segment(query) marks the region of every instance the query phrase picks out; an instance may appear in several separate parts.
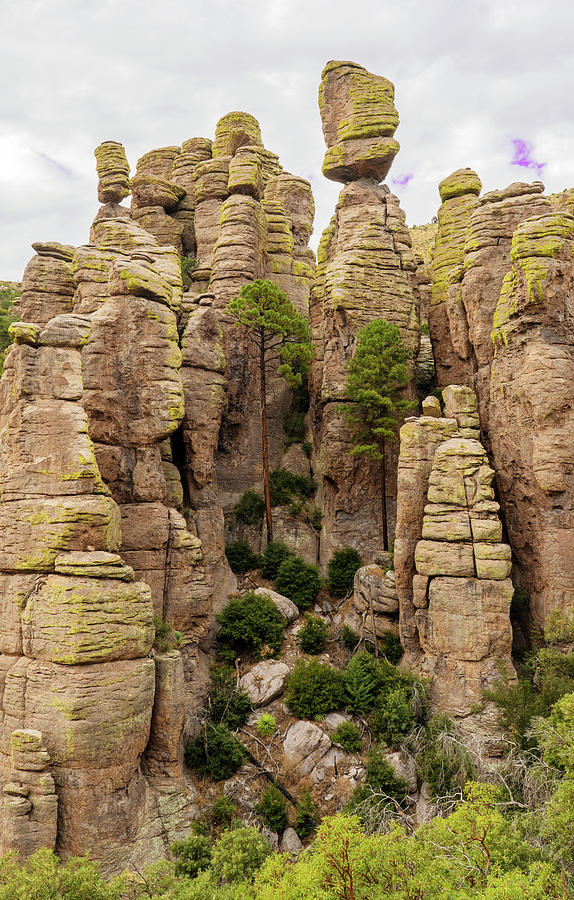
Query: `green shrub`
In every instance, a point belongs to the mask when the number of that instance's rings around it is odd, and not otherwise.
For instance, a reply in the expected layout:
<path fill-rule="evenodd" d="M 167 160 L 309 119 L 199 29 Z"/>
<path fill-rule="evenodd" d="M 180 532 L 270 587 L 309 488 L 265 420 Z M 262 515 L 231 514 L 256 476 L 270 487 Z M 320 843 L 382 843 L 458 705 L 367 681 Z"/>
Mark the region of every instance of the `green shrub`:
<path fill-rule="evenodd" d="M 226 607 L 215 617 L 221 626 L 217 637 L 222 645 L 238 653 L 249 652 L 260 654 L 264 646 L 275 653 L 279 653 L 283 637 L 286 621 L 268 595 L 248 592 L 240 596 L 232 597 Z"/>
<path fill-rule="evenodd" d="M 303 840 L 309 836 L 317 827 L 318 812 L 315 804 L 309 791 L 303 791 L 297 807 L 295 830 L 300 839 Z"/>
<path fill-rule="evenodd" d="M 306 610 L 313 604 L 321 587 L 321 579 L 318 567 L 305 563 L 300 557 L 290 556 L 280 566 L 274 584 L 277 591 L 292 600 L 300 610 Z"/>
<path fill-rule="evenodd" d="M 374 710 L 369 720 L 369 724 L 374 738 L 378 740 L 382 740 L 392 747 L 397 746 L 406 735 L 413 729 L 417 722 L 417 716 L 413 707 L 411 686 L 406 684 L 401 684 L 388 692 L 382 692 L 377 699 Z"/>
<path fill-rule="evenodd" d="M 212 854 L 212 866 L 213 874 L 218 881 L 223 883 L 250 882 L 257 871 L 271 852 L 270 846 L 263 836 L 253 827 L 240 827 L 235 829 L 224 832 L 214 846 Z"/>
<path fill-rule="evenodd" d="M 327 571 L 327 586 L 330 594 L 336 597 L 343 597 L 353 588 L 353 584 L 355 572 L 362 566 L 362 560 L 360 555 L 356 549 L 348 547 L 335 551 L 328 564 Z"/>
<path fill-rule="evenodd" d="M 376 699 L 381 692 L 400 680 L 400 674 L 397 669 L 385 660 L 376 658 L 367 652 L 363 651 L 355 654 L 349 661 L 345 671 L 346 694 L 347 698 L 346 706 L 349 712 L 359 715 L 364 715 L 374 707 Z"/>
<path fill-rule="evenodd" d="M 192 282 L 191 273 L 198 268 L 198 260 L 192 257 L 180 256 L 180 266 L 183 286 L 183 290 L 186 291 L 190 288 Z"/>
<path fill-rule="evenodd" d="M 302 448 L 307 458 L 311 458 L 312 452 L 313 450 L 313 446 L 311 441 L 304 441 L 302 445 Z"/>
<path fill-rule="evenodd" d="M 345 699 L 345 690 L 343 673 L 326 664 L 322 664 L 316 660 L 299 660 L 296 664 L 294 670 L 287 680 L 287 689 L 285 701 L 291 712 L 300 719 L 321 719 L 330 712 L 341 708 Z"/>
<path fill-rule="evenodd" d="M 175 869 L 175 875 L 195 878 L 199 872 L 208 868 L 211 863 L 212 847 L 211 840 L 205 836 L 192 833 L 185 839 L 174 842 L 169 848 L 176 858 Z"/>
<path fill-rule="evenodd" d="M 397 776 L 393 768 L 386 757 L 384 748 L 378 745 L 374 745 L 369 751 L 367 755 L 367 766 L 365 780 L 367 784 L 376 789 L 382 791 L 400 802 L 405 798 L 408 791 L 408 784 L 404 778 Z"/>
<path fill-rule="evenodd" d="M 240 728 L 247 720 L 252 710 L 252 704 L 245 691 L 237 689 L 234 673 L 230 667 L 224 666 L 212 666 L 211 671 L 211 687 L 208 700 L 210 718 L 216 723 L 225 725 L 232 730 Z"/>
<path fill-rule="evenodd" d="M 247 489 L 241 496 L 234 509 L 234 513 L 236 521 L 246 525 L 256 525 L 263 519 L 265 512 L 265 501 L 263 495 L 252 489 Z"/>
<path fill-rule="evenodd" d="M 294 556 L 291 550 L 282 543 L 273 541 L 267 544 L 263 553 L 261 573 L 263 577 L 272 580 L 276 578 L 280 565 L 287 559 Z"/>
<path fill-rule="evenodd" d="M 550 612 L 547 618 L 544 629 L 544 636 L 546 641 L 552 644 L 569 643 L 574 641 L 574 615 L 570 615 L 566 612 L 561 610 L 555 609 Z"/>
<path fill-rule="evenodd" d="M 429 784 L 432 798 L 443 798 L 461 790 L 467 782 L 473 780 L 474 772 L 471 756 L 459 739 L 456 727 L 452 720 L 444 713 L 439 713 L 431 718 L 423 733 L 422 748 L 417 757 L 417 768 L 421 779 Z"/>
<path fill-rule="evenodd" d="M 349 626 L 345 625 L 342 629 L 341 634 L 341 638 L 345 646 L 348 650 L 352 652 L 356 647 L 359 642 L 359 637 Z"/>
<path fill-rule="evenodd" d="M 427 322 L 421 322 L 420 325 L 420 332 L 421 334 L 430 335 L 430 330 L 429 323 Z"/>
<path fill-rule="evenodd" d="M 248 571 L 258 568 L 261 562 L 261 558 L 252 549 L 246 540 L 241 539 L 233 542 L 226 546 L 225 551 L 230 567 L 235 574 L 243 574 Z"/>
<path fill-rule="evenodd" d="M 403 649 L 398 636 L 389 630 L 385 630 L 379 639 L 378 644 L 379 649 L 382 654 L 388 661 L 394 665 L 398 664 L 403 655 Z"/>
<path fill-rule="evenodd" d="M 304 624 L 298 633 L 298 640 L 302 649 L 305 653 L 316 654 L 322 653 L 325 648 L 329 633 L 329 628 L 326 622 L 322 619 L 318 617 L 306 614 Z"/>
<path fill-rule="evenodd" d="M 216 725 L 208 722 L 203 725 L 203 730 L 196 740 L 188 744 L 185 750 L 185 760 L 188 766 L 193 769 L 198 777 L 202 779 L 208 777 L 215 781 L 225 780 L 231 777 L 244 762 L 247 758 L 247 751 L 241 742 L 223 725 Z"/>
<path fill-rule="evenodd" d="M 275 733 L 277 725 L 275 717 L 269 713 L 262 713 L 258 718 L 256 724 L 256 728 L 259 735 L 264 738 L 271 738 Z"/>
<path fill-rule="evenodd" d="M 276 785 L 269 785 L 263 792 L 260 802 L 253 807 L 255 811 L 265 822 L 272 831 L 280 834 L 284 831 L 288 824 L 287 805 L 282 793 Z"/>
<path fill-rule="evenodd" d="M 231 826 L 233 820 L 237 815 L 237 808 L 234 802 L 229 797 L 224 794 L 220 794 L 216 799 L 213 804 L 207 815 L 208 820 L 213 827 L 218 828 L 227 828 Z"/>
<path fill-rule="evenodd" d="M 317 487 L 311 478 L 295 474 L 284 469 L 273 470 L 270 476 L 270 483 L 271 505 L 276 506 L 289 504 L 293 500 L 299 497 L 304 499 L 312 494 Z"/>
<path fill-rule="evenodd" d="M 338 725 L 332 736 L 332 741 L 340 745 L 346 752 L 353 753 L 360 751 L 363 745 L 362 739 L 358 728 L 354 723 L 346 721 Z"/>
<path fill-rule="evenodd" d="M 183 644 L 183 636 L 180 632 L 175 630 L 158 616 L 154 614 L 154 622 L 155 634 L 153 646 L 154 650 L 160 653 L 165 653 L 175 649 L 179 649 Z"/>
<path fill-rule="evenodd" d="M 322 511 L 318 506 L 314 506 L 308 514 L 307 519 L 310 525 L 316 532 L 320 532 L 322 527 L 322 523 L 323 515 Z"/>

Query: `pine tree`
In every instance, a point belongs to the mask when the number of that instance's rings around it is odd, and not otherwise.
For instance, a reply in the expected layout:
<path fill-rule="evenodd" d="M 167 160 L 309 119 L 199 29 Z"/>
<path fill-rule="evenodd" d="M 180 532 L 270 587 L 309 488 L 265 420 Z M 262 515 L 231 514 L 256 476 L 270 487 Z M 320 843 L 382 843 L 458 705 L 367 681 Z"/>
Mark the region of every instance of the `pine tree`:
<path fill-rule="evenodd" d="M 267 420 L 267 379 L 271 366 L 278 362 L 278 372 L 293 388 L 301 384 L 303 375 L 308 371 L 313 354 L 308 323 L 298 312 L 286 295 L 274 284 L 266 280 L 256 280 L 241 288 L 239 295 L 229 303 L 227 310 L 235 319 L 238 326 L 245 328 L 255 351 L 259 369 L 260 384 L 262 451 L 267 537 L 268 543 L 273 540 L 271 512 L 269 458 Z"/>
<path fill-rule="evenodd" d="M 342 406 L 343 415 L 353 432 L 354 443 L 351 451 L 353 455 L 362 456 L 381 461 L 381 478 L 383 541 L 384 550 L 388 549 L 386 497 L 385 460 L 386 442 L 395 440 L 400 422 L 406 411 L 415 404 L 404 397 L 402 392 L 409 382 L 409 373 L 407 363 L 411 354 L 404 344 L 398 327 L 381 319 L 372 321 L 359 330 L 354 354 L 348 364 L 345 394 L 348 402 Z"/>

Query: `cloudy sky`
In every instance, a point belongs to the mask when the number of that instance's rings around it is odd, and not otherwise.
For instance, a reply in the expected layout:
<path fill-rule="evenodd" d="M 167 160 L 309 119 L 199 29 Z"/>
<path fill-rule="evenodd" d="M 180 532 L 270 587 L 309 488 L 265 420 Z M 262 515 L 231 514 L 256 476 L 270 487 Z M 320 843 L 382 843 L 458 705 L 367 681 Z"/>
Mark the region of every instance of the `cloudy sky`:
<path fill-rule="evenodd" d="M 339 187 L 321 177 L 323 142 L 316 96 L 321 70 L 328 59 L 351 59 L 394 81 L 401 123 L 396 135 L 402 146 L 387 180 L 405 207 L 409 224 L 425 223 L 437 212 L 437 183 L 454 169 L 466 165 L 477 168 L 486 190 L 501 187 L 512 181 L 542 179 L 550 192 L 574 185 L 574 2 L 568 0 L 312 0 L 20 0 L 0 0 L 1 72 L 0 119 L 0 279 L 19 279 L 35 240 L 57 240 L 75 245 L 87 242 L 89 226 L 97 208 L 93 147 L 109 138 L 123 142 L 133 169 L 139 156 L 150 148 L 174 144 L 196 135 L 212 137 L 218 117 L 231 110 L 244 109 L 259 118 L 265 145 L 279 154 L 285 169 L 310 179 L 318 202 L 313 246 L 332 213 Z"/>

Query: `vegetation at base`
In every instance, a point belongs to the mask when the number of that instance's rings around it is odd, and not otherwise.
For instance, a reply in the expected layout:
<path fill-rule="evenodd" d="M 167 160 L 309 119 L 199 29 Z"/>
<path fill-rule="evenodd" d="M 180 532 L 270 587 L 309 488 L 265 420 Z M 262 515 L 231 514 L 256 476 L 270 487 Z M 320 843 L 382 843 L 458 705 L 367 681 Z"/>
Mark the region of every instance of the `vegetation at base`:
<path fill-rule="evenodd" d="M 185 876 L 189 878 L 194 878 L 203 870 L 209 868 L 212 858 L 212 843 L 208 836 L 191 832 L 186 838 L 172 843 L 170 849 L 175 858 L 175 876 Z"/>
<path fill-rule="evenodd" d="M 281 563 L 287 559 L 295 555 L 282 543 L 273 541 L 267 544 L 262 556 L 262 562 L 261 573 L 263 577 L 272 580 L 276 578 Z"/>
<path fill-rule="evenodd" d="M 234 515 L 237 522 L 247 525 L 256 525 L 261 522 L 265 514 L 265 501 L 263 496 L 258 492 L 252 489 L 247 489 L 241 496 L 234 509 Z"/>
<path fill-rule="evenodd" d="M 293 601 L 301 612 L 308 609 L 314 602 L 321 588 L 322 582 L 318 567 L 305 563 L 300 557 L 290 556 L 281 563 L 274 581 L 274 585 L 276 590 Z"/>
<path fill-rule="evenodd" d="M 385 630 L 378 639 L 378 650 L 388 661 L 394 665 L 398 664 L 402 657 L 404 652 L 399 637 L 390 630 Z"/>
<path fill-rule="evenodd" d="M 212 828 L 219 829 L 230 827 L 233 821 L 237 816 L 237 808 L 234 802 L 224 794 L 220 794 L 216 799 L 207 814 L 207 819 Z"/>
<path fill-rule="evenodd" d="M 159 616 L 154 615 L 154 624 L 155 634 L 153 646 L 154 650 L 160 653 L 165 653 L 175 649 L 179 649 L 183 644 L 183 636 L 181 632 L 177 631 L 171 626 L 163 621 Z"/>
<path fill-rule="evenodd" d="M 301 796 L 297 805 L 296 820 L 294 828 L 299 838 L 303 841 L 308 837 L 316 830 L 319 817 L 318 811 L 310 792 L 307 790 L 302 792 Z"/>
<path fill-rule="evenodd" d="M 263 792 L 260 800 L 254 807 L 255 811 L 272 831 L 281 834 L 289 824 L 288 820 L 287 805 L 284 796 L 276 785 L 269 785 Z"/>
<path fill-rule="evenodd" d="M 291 712 L 301 719 L 323 719 L 328 713 L 343 707 L 345 700 L 345 682 L 343 673 L 329 665 L 321 663 L 313 659 L 308 661 L 304 660 L 297 661 L 294 670 L 288 677 L 286 684 L 285 702 Z"/>
<path fill-rule="evenodd" d="M 306 614 L 305 618 L 305 622 L 298 633 L 297 637 L 302 650 L 306 653 L 313 654 L 319 654 L 323 652 L 325 648 L 329 633 L 329 628 L 327 623 L 319 617 Z"/>
<path fill-rule="evenodd" d="M 270 738 L 276 733 L 277 723 L 275 717 L 270 713 L 262 713 L 258 718 L 256 724 L 256 729 L 259 735 L 264 738 Z"/>
<path fill-rule="evenodd" d="M 197 269 L 199 264 L 197 259 L 193 257 L 188 257 L 181 255 L 180 258 L 180 265 L 183 287 L 183 291 L 188 291 L 192 283 L 191 273 Z"/>
<path fill-rule="evenodd" d="M 341 638 L 346 648 L 351 652 L 355 649 L 359 642 L 359 637 L 349 626 L 345 625 L 341 631 Z"/>
<path fill-rule="evenodd" d="M 221 781 L 230 778 L 247 759 L 247 751 L 243 745 L 225 725 L 216 725 L 210 722 L 204 722 L 199 736 L 185 747 L 185 760 L 187 764 L 201 780 L 208 777 L 214 781 Z"/>
<path fill-rule="evenodd" d="M 298 500 L 303 501 L 315 491 L 316 486 L 312 479 L 306 476 L 301 476 L 284 469 L 279 469 L 271 472 L 270 479 L 270 489 L 271 507 L 290 504 Z"/>
<path fill-rule="evenodd" d="M 226 546 L 225 551 L 231 570 L 236 574 L 243 574 L 248 571 L 251 571 L 259 567 L 261 563 L 261 557 L 253 551 L 247 540 L 239 539 Z"/>
<path fill-rule="evenodd" d="M 268 540 L 273 541 L 273 527 L 271 509 L 268 438 L 267 433 L 267 382 L 274 366 L 278 364 L 276 371 L 295 390 L 302 386 L 304 375 L 308 372 L 314 351 L 311 342 L 309 325 L 283 291 L 270 281 L 257 279 L 241 288 L 240 293 L 226 306 L 226 312 L 233 317 L 237 326 L 245 330 L 259 366 L 261 413 L 261 446 L 263 467 L 266 522 Z"/>
<path fill-rule="evenodd" d="M 347 721 L 339 724 L 332 735 L 332 742 L 340 745 L 346 752 L 353 753 L 360 751 L 363 745 L 363 742 L 358 727 L 352 722 Z"/>
<path fill-rule="evenodd" d="M 224 725 L 233 730 L 240 728 L 247 720 L 252 710 L 252 704 L 245 691 L 238 689 L 234 672 L 229 666 L 222 666 L 214 665 L 211 669 L 211 686 L 208 698 L 208 709 L 209 717 L 214 723 Z"/>
<path fill-rule="evenodd" d="M 462 741 L 452 720 L 445 713 L 439 713 L 430 719 L 423 731 L 420 751 L 417 755 L 417 770 L 421 779 L 429 785 L 432 799 L 444 798 L 461 792 L 465 784 L 473 778 L 475 773 L 470 754 Z"/>
<path fill-rule="evenodd" d="M 252 653 L 258 656 L 265 650 L 265 655 L 278 654 L 280 650 L 286 625 L 286 621 L 268 595 L 250 591 L 240 596 L 232 596 L 227 606 L 215 617 L 220 626 L 217 637 L 221 646 L 237 653 Z"/>
<path fill-rule="evenodd" d="M 363 564 L 360 554 L 356 549 L 349 547 L 345 547 L 334 552 L 328 564 L 327 571 L 327 587 L 331 595 L 335 597 L 344 597 L 353 587 L 355 573 Z"/>

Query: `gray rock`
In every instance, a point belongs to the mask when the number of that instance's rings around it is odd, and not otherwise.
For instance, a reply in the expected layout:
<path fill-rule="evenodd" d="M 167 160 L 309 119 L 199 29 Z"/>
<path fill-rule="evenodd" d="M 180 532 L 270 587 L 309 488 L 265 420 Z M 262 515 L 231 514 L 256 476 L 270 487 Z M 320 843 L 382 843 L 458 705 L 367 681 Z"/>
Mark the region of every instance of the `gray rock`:
<path fill-rule="evenodd" d="M 284 832 L 279 847 L 280 852 L 285 853 L 287 852 L 292 853 L 297 853 L 301 850 L 303 845 L 296 832 L 292 827 L 288 827 Z"/>
<path fill-rule="evenodd" d="M 294 621 L 299 616 L 299 611 L 296 605 L 288 598 L 270 589 L 260 587 L 255 589 L 254 593 L 261 595 L 268 595 L 278 609 L 281 614 L 286 618 L 288 622 Z"/>
<path fill-rule="evenodd" d="M 285 680 L 289 672 L 289 667 L 284 663 L 277 660 L 264 660 L 253 667 L 240 679 L 240 688 L 246 692 L 255 707 L 265 706 L 283 692 Z"/>

